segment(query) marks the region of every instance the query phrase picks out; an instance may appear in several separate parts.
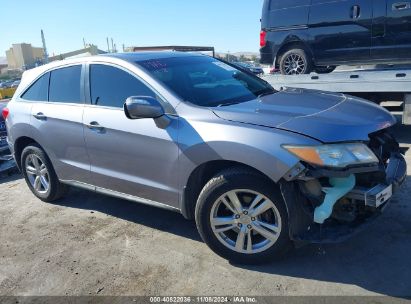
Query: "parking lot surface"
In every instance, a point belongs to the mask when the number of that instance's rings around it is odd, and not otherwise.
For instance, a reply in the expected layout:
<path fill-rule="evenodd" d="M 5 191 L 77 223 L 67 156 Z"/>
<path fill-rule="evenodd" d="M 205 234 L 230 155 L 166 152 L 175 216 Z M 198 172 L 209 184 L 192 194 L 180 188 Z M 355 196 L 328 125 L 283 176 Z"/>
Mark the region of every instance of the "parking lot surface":
<path fill-rule="evenodd" d="M 66 198 L 54 204 L 43 203 L 32 195 L 19 174 L 2 180 L 0 186 L 0 295 L 225 295 L 386 295 L 402 297 L 411 296 L 411 175 L 407 180 L 400 193 L 396 194 L 385 214 L 366 230 L 348 241 L 333 245 L 310 245 L 291 252 L 284 260 L 261 266 L 245 266 L 233 265 L 212 253 L 199 237 L 194 223 L 186 220 L 178 214 L 73 188 Z M 411 147 L 411 127 L 398 127 L 396 131 L 403 147 Z M 407 153 L 408 169 L 411 173 L 411 149 Z"/>

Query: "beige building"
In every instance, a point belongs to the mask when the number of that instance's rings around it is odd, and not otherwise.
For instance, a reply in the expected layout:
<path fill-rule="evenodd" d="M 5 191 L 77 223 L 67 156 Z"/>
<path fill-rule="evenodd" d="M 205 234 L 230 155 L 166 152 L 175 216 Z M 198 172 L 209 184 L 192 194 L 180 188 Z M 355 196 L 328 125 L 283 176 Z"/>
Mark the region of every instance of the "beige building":
<path fill-rule="evenodd" d="M 18 44 L 13 44 L 11 48 L 6 51 L 7 60 L 9 69 L 21 69 L 24 67 L 34 67 L 35 63 L 43 60 L 44 56 L 44 52 L 43 48 L 34 47 L 33 48 L 31 44 L 22 43 Z"/>

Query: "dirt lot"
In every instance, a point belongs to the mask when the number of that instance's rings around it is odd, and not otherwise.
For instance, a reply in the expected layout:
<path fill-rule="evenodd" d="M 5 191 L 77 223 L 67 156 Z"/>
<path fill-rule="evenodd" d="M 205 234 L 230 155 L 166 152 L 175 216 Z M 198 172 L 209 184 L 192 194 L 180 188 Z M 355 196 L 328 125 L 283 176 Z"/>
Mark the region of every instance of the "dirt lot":
<path fill-rule="evenodd" d="M 321 246 L 310 245 L 292 252 L 285 260 L 268 265 L 255 267 L 243 267 L 232 265 L 212 253 L 200 239 L 193 222 L 186 221 L 179 214 L 107 197 L 80 190 L 72 190 L 67 198 L 55 204 L 45 204 L 32 195 L 19 175 L 1 181 L 0 191 L 0 295 L 210 295 L 389 295 L 402 297 L 411 295 L 411 201 L 411 175 L 384 215 L 367 230 L 344 244 Z M 404 147 L 411 147 L 411 128 L 401 127 L 397 132 Z M 411 149 L 406 155 L 411 165 Z"/>

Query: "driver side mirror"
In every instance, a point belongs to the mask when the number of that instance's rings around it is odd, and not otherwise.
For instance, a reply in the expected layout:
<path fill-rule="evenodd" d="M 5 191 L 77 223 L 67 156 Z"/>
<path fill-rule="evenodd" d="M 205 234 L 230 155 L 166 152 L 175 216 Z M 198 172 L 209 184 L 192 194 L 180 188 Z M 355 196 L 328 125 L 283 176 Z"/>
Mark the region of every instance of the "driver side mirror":
<path fill-rule="evenodd" d="M 139 119 L 150 118 L 155 119 L 159 118 L 165 114 L 162 106 L 159 101 L 152 97 L 146 96 L 132 96 L 126 99 L 124 106 L 124 111 L 126 116 L 130 119 Z"/>

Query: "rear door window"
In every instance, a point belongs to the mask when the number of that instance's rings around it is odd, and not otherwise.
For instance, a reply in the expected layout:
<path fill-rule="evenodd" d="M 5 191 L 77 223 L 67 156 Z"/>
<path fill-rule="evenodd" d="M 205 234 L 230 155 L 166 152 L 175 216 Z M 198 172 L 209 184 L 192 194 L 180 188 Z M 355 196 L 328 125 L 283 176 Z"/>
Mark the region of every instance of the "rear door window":
<path fill-rule="evenodd" d="M 47 73 L 42 76 L 36 81 L 30 87 L 22 96 L 23 99 L 31 101 L 48 101 L 48 90 L 50 73 Z"/>
<path fill-rule="evenodd" d="M 90 87 L 91 103 L 94 105 L 109 107 L 113 107 L 122 108 L 127 98 L 133 96 L 148 96 L 156 98 L 156 94 L 143 83 L 131 74 L 121 69 L 112 66 L 99 64 L 92 64 L 90 67 Z"/>
<path fill-rule="evenodd" d="M 58 69 L 52 71 L 50 77 L 49 100 L 51 102 L 74 103 L 82 103 L 81 92 L 81 65 L 72 66 Z"/>

